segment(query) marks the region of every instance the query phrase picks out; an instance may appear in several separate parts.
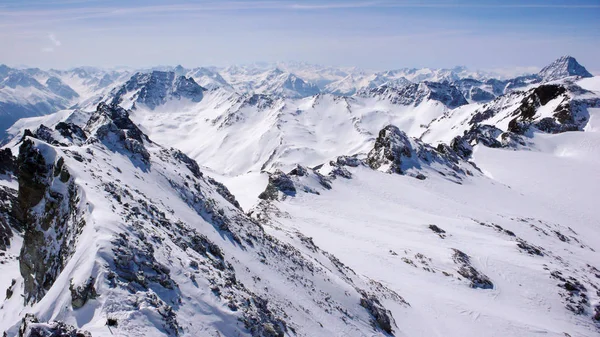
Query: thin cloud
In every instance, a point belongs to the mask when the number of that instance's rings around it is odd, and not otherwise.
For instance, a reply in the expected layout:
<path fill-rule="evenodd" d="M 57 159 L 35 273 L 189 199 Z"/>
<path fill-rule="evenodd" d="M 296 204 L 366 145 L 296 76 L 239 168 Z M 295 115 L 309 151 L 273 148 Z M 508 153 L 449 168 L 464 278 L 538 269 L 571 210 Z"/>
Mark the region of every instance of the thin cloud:
<path fill-rule="evenodd" d="M 54 33 L 50 33 L 49 32 L 48 37 L 49 42 L 50 40 L 51 46 L 47 46 L 42 48 L 42 52 L 46 53 L 50 53 L 56 51 L 54 50 L 62 45 L 62 44 L 60 40 L 58 40 L 58 39 Z"/>
<path fill-rule="evenodd" d="M 53 33 L 52 33 L 48 35 L 48 37 L 52 44 L 57 47 L 60 46 L 61 46 L 61 41 L 59 41 Z"/>

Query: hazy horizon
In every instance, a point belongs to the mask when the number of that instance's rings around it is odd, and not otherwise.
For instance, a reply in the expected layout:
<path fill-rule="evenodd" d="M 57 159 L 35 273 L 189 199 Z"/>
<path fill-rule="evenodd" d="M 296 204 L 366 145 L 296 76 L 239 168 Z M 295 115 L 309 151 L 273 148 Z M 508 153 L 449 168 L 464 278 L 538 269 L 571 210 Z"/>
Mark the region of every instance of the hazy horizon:
<path fill-rule="evenodd" d="M 497 69 L 539 69 L 562 55 L 572 55 L 590 71 L 597 74 L 600 69 L 600 22 L 600 3 L 591 0 L 577 1 L 540 0 L 516 1 L 487 1 L 483 4 L 472 0 L 439 2 L 330 0 L 293 2 L 289 1 L 140 1 L 56 0 L 48 2 L 5 0 L 0 3 L 0 43 L 6 46 L 0 62 L 12 66 L 26 65 L 32 67 L 64 69 L 80 66 L 146 68 L 159 65 L 208 66 L 224 66 L 262 62 L 270 63 L 298 61 L 337 67 L 355 67 L 377 70 L 404 68 L 452 68 L 461 64 L 472 70 L 493 71 Z"/>

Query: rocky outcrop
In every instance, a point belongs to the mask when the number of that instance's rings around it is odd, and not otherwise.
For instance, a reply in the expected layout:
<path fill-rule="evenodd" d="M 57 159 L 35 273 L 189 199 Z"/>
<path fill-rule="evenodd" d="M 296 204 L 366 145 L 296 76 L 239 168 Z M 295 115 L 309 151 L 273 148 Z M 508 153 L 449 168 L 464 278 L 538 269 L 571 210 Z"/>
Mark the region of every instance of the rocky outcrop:
<path fill-rule="evenodd" d="M 91 276 L 84 284 L 79 286 L 73 286 L 72 282 L 69 289 L 71 293 L 71 301 L 73 309 L 78 309 L 82 307 L 86 304 L 89 299 L 95 299 L 98 295 L 94 286 L 95 279 Z"/>
<path fill-rule="evenodd" d="M 15 216 L 13 209 L 13 205 L 15 205 L 17 200 L 17 191 L 8 187 L 0 185 L 0 251 L 5 251 L 10 245 L 11 240 L 13 237 L 13 230 L 19 232 L 22 230 L 20 223 Z"/>
<path fill-rule="evenodd" d="M 18 337 L 92 337 L 92 335 L 87 331 L 79 329 L 73 326 L 60 321 L 55 321 L 48 323 L 40 323 L 36 316 L 28 313 L 22 320 L 18 333 Z"/>
<path fill-rule="evenodd" d="M 148 138 L 131 120 L 127 111 L 119 106 L 113 104 L 109 105 L 104 103 L 100 103 L 97 108 L 96 112 L 90 117 L 84 129 L 89 136 L 88 142 L 101 141 L 109 148 L 118 151 L 125 151 L 133 157 L 139 159 L 148 166 L 150 159 L 150 155 L 147 149 L 145 148 L 144 143 L 151 143 Z"/>
<path fill-rule="evenodd" d="M 15 171 L 15 159 L 10 148 L 5 148 L 7 149 L 0 149 L 0 174 L 8 174 Z"/>
<path fill-rule="evenodd" d="M 313 169 L 298 165 L 287 174 L 279 170 L 269 174 L 269 180 L 266 189 L 259 195 L 259 199 L 267 201 L 282 200 L 294 196 L 299 192 L 315 194 L 320 195 L 319 189 L 324 189 L 326 190 L 331 189 L 330 179 L 318 172 L 318 168 Z"/>
<path fill-rule="evenodd" d="M 76 141 L 83 142 L 87 140 L 87 136 L 81 127 L 75 124 L 66 122 L 60 122 L 55 126 L 55 130 L 59 132 L 61 136 L 67 139 L 71 140 L 72 144 L 78 142 Z"/>
<path fill-rule="evenodd" d="M 294 184 L 290 177 L 286 174 L 279 170 L 278 170 L 273 173 L 269 175 L 269 180 L 266 189 L 258 197 L 264 200 L 279 200 L 280 196 L 279 193 L 282 193 L 283 196 L 296 196 L 296 189 Z"/>
<path fill-rule="evenodd" d="M 372 324 L 375 328 L 379 328 L 388 334 L 394 337 L 394 332 L 392 327 L 396 325 L 390 311 L 384 308 L 376 296 L 369 296 L 366 292 L 362 291 L 362 297 L 360 301 L 360 305 L 366 309 L 372 316 Z"/>
<path fill-rule="evenodd" d="M 471 264 L 470 257 L 463 252 L 457 249 L 453 249 L 453 253 L 452 257 L 455 263 L 459 265 L 458 274 L 459 274 L 470 281 L 470 288 L 492 289 L 494 286 L 490 279 L 485 275 L 474 268 Z"/>
<path fill-rule="evenodd" d="M 418 140 L 409 137 L 395 126 L 389 125 L 381 130 L 375 142 L 374 148 L 368 153 L 366 163 L 373 169 L 391 173 L 409 175 L 421 180 L 426 178 L 426 171 L 436 171 L 444 176 L 451 176 L 460 180 L 460 176 L 469 175 L 473 174 L 460 161 L 460 159 L 454 151 L 448 148 L 436 149 Z"/>
<path fill-rule="evenodd" d="M 520 135 L 509 131 L 505 132 L 492 125 L 476 124 L 467 131 L 461 136 L 456 136 L 450 143 L 450 148 L 462 158 L 468 160 L 471 156 L 473 152 L 473 148 L 477 145 L 481 145 L 492 148 L 513 148 L 513 149 L 528 145 L 528 142 Z M 438 148 L 443 147 L 441 143 Z"/>
<path fill-rule="evenodd" d="M 548 84 L 546 85 L 541 85 L 527 92 L 527 96 L 522 99 L 518 108 L 513 113 L 513 118 L 508 125 L 508 130 L 517 134 L 524 135 L 528 130 L 531 125 L 543 131 L 551 133 L 558 133 L 568 131 L 578 131 L 588 119 L 580 120 L 575 120 L 570 103 L 571 100 L 567 93 L 567 89 L 561 85 Z M 536 118 L 538 109 L 544 106 L 554 99 L 561 99 L 561 103 L 555 108 L 552 117 Z"/>
<path fill-rule="evenodd" d="M 33 139 L 25 138 L 19 150 L 19 156 L 17 161 L 19 186 L 17 204 L 18 213 L 24 229 L 23 244 L 19 259 L 20 271 L 24 281 L 24 295 L 26 303 L 34 303 L 43 297 L 60 273 L 74 250 L 74 246 L 78 235 L 85 223 L 78 208 L 79 197 L 77 189 L 62 157 L 55 159 L 55 152 L 48 148 L 46 154 L 36 147 Z M 51 157 L 53 161 L 47 162 Z"/>

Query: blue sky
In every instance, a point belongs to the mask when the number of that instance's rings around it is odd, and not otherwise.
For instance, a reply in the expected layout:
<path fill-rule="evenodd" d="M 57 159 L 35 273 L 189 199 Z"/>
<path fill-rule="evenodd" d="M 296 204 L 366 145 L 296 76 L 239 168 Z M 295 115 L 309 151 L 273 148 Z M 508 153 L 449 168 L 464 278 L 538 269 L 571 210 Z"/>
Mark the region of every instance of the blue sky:
<path fill-rule="evenodd" d="M 349 0 L 295 1 L 259 1 L 237 0 L 184 1 L 14 0 L 0 0 L 0 64 L 63 68 L 80 65 L 119 66 L 182 65 L 186 66 L 225 65 L 263 61 L 300 61 L 330 65 L 355 66 L 372 69 L 386 69 L 404 67 L 448 67 L 463 65 L 475 69 L 484 69 L 540 67 L 565 54 L 574 56 L 591 71 L 600 72 L 600 0 L 584 0 L 461 1 L 457 0 L 435 1 L 371 1 Z"/>

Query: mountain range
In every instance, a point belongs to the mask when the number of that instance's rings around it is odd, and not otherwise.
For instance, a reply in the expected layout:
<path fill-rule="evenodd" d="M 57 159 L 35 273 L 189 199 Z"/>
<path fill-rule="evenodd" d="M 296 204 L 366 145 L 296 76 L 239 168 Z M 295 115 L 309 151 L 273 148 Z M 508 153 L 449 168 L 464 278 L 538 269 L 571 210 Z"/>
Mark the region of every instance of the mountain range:
<path fill-rule="evenodd" d="M 451 69 L 401 69 L 378 72 L 295 63 L 187 69 L 181 66 L 133 70 L 109 70 L 86 67 L 64 70 L 17 69 L 0 65 L 0 248 L 0 288 L 7 293 L 0 305 L 0 330 L 8 336 L 385 336 L 591 336 L 600 333 L 600 213 L 594 196 L 600 187 L 600 78 L 591 74 L 572 57 L 563 56 L 536 73 L 507 78 L 459 67 Z"/>

